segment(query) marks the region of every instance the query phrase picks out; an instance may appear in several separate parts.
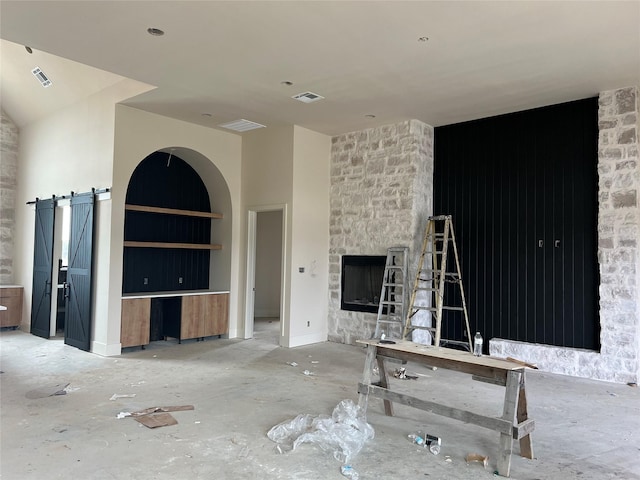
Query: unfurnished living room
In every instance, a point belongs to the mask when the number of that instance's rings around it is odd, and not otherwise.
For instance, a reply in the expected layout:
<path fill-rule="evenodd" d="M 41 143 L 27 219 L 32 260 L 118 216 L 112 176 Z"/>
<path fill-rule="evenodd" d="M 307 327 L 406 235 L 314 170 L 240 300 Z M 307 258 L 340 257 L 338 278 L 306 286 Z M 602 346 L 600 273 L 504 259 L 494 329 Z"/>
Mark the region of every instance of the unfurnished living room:
<path fill-rule="evenodd" d="M 640 1 L 0 1 L 0 476 L 4 479 L 82 478 L 101 479 L 405 479 L 640 479 L 640 251 L 640 155 Z"/>

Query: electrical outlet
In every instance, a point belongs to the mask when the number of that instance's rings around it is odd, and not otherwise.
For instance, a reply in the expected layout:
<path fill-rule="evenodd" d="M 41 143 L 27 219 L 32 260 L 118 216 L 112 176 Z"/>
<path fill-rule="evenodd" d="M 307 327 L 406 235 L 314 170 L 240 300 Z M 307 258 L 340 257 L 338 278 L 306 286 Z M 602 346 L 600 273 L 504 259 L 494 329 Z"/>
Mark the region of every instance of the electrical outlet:
<path fill-rule="evenodd" d="M 310 321 L 307 321 L 307 327 L 310 327 Z"/>
<path fill-rule="evenodd" d="M 149 281 L 148 277 L 144 277 L 143 279 L 143 283 L 144 285 L 148 285 Z"/>
<path fill-rule="evenodd" d="M 181 284 L 183 283 L 183 277 L 179 277 L 178 281 L 180 285 Z"/>

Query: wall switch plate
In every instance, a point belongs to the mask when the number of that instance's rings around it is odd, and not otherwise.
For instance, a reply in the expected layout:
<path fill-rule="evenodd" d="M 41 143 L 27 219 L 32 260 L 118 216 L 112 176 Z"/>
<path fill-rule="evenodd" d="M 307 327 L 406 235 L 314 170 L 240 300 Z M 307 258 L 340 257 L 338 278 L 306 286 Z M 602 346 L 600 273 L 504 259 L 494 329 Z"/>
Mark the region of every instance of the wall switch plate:
<path fill-rule="evenodd" d="M 148 285 L 149 282 L 148 279 L 149 281 L 148 277 L 144 277 L 143 279 L 143 283 L 144 285 Z"/>
<path fill-rule="evenodd" d="M 181 284 L 183 283 L 183 277 L 179 277 L 178 281 L 180 285 Z"/>
<path fill-rule="evenodd" d="M 304 273 L 305 269 L 304 267 L 299 267 L 299 273 Z"/>

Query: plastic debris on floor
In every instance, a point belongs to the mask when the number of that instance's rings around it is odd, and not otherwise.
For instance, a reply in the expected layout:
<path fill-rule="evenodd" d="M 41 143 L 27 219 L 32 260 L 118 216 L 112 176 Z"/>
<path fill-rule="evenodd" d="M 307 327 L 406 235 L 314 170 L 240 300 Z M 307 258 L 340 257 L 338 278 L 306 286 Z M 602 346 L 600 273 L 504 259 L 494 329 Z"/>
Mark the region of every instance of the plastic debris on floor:
<path fill-rule="evenodd" d="M 324 450 L 332 451 L 335 459 L 346 464 L 361 450 L 367 440 L 373 439 L 375 434 L 372 426 L 368 424 L 360 408 L 352 401 L 347 399 L 340 402 L 335 408 L 331 416 L 323 415 L 300 414 L 295 418 L 272 427 L 267 434 L 268 438 L 277 443 L 276 450 L 281 454 L 295 449 L 303 443 L 312 443 L 318 445 Z"/>

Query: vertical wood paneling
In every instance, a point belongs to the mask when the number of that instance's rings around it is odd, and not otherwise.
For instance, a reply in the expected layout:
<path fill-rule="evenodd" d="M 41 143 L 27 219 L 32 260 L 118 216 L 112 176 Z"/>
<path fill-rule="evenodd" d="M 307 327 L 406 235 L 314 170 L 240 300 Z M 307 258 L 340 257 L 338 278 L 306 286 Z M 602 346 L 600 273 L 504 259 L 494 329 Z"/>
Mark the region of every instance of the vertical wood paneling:
<path fill-rule="evenodd" d="M 211 251 L 205 250 L 135 248 L 125 248 L 123 262 L 123 293 L 205 289 L 209 287 L 209 268 Z M 126 203 L 178 209 L 211 212 L 208 191 L 196 171 L 180 158 L 163 153 L 157 151 L 141 162 L 132 175 L 127 192 Z M 125 240 L 185 243 L 211 243 L 211 218 L 204 218 L 131 211 L 125 211 Z M 181 276 L 184 283 L 178 283 Z M 144 284 L 145 277 L 149 283 Z"/>
<path fill-rule="evenodd" d="M 72 196 L 70 201 L 71 211 L 69 250 L 69 262 L 67 274 L 68 294 L 65 311 L 65 343 L 86 351 L 90 350 L 91 330 L 92 298 L 92 274 L 94 223 L 94 193 L 85 194 Z"/>
<path fill-rule="evenodd" d="M 53 264 L 53 247 L 55 204 L 53 199 L 36 200 L 36 209 L 34 243 L 34 258 L 32 288 L 31 333 L 44 338 L 49 338 L 51 307 L 51 283 Z"/>
<path fill-rule="evenodd" d="M 596 250 L 597 203 L 597 98 L 579 101 L 460 124 L 435 128 L 434 214 L 452 214 L 459 249 L 472 329 L 481 331 L 486 339 L 495 337 L 546 344 L 594 349 L 599 348 L 599 336 L 597 299 L 598 277 Z M 445 323 L 445 338 L 462 339 L 458 321 L 448 322 L 445 315 Z M 446 295 L 456 295 L 452 288 Z"/>

